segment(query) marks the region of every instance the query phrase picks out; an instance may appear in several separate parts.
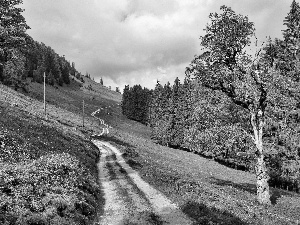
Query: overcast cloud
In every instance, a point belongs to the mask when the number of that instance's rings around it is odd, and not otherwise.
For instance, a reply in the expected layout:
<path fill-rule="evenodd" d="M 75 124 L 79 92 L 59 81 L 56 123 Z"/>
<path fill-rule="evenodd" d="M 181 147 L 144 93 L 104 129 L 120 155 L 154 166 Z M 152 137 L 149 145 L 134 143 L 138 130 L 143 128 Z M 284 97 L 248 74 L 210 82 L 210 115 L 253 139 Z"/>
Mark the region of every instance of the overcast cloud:
<path fill-rule="evenodd" d="M 113 90 L 117 86 L 123 89 L 125 84 L 133 85 L 140 84 L 149 88 L 153 88 L 158 80 L 165 84 L 168 80 L 172 83 L 177 76 L 183 81 L 185 68 L 193 58 L 194 55 L 200 52 L 200 42 L 199 37 L 204 34 L 203 30 L 208 22 L 208 15 L 212 12 L 218 12 L 221 5 L 229 6 L 238 13 L 249 16 L 250 21 L 255 23 L 257 37 L 262 41 L 267 36 L 282 38 L 283 20 L 289 11 L 292 0 L 25 0 L 21 7 L 25 9 L 24 16 L 31 29 L 27 32 L 36 40 L 50 46 L 60 55 L 65 55 L 68 60 L 75 63 L 76 69 L 84 74 L 88 72 L 97 82 L 102 77 L 106 86 L 112 86 Z"/>

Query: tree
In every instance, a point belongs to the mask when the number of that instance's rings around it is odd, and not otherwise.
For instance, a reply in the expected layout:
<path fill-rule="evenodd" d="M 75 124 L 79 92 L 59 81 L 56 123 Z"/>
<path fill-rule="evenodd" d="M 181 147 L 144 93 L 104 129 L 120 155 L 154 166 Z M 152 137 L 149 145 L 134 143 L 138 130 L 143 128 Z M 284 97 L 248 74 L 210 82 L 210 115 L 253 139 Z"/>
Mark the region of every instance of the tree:
<path fill-rule="evenodd" d="M 172 111 L 173 113 L 171 97 L 172 97 L 172 89 L 169 82 L 162 87 L 162 85 L 157 80 L 157 84 L 153 92 L 153 95 L 151 105 L 151 109 L 150 124 L 153 129 L 152 130 L 152 135 L 151 133 L 152 138 L 158 141 L 158 143 L 162 144 L 163 145 L 167 145 L 171 144 L 172 117 Z"/>
<path fill-rule="evenodd" d="M 100 84 L 103 85 L 103 80 L 101 76 L 100 80 Z"/>
<path fill-rule="evenodd" d="M 169 128 L 170 138 L 170 145 L 175 147 L 175 146 L 179 147 L 180 146 L 183 139 L 183 129 L 182 122 L 184 122 L 185 121 L 181 119 L 181 115 L 183 112 L 179 110 L 180 107 L 182 102 L 181 99 L 184 96 L 182 92 L 182 86 L 178 77 L 177 76 L 172 87 L 172 91 L 170 105 L 170 109 L 169 114 L 170 112 L 170 118 L 169 120 L 170 124 Z"/>
<path fill-rule="evenodd" d="M 300 20 L 300 8 L 299 4 L 293 1 L 287 17 L 285 17 L 284 24 L 288 28 L 283 31 L 284 40 L 275 39 L 274 43 L 270 40 L 265 48 L 267 61 L 273 63 L 285 79 L 286 90 L 289 98 L 284 99 L 283 103 L 289 103 L 289 107 L 281 107 L 277 102 L 272 109 L 273 115 L 272 121 L 276 118 L 277 120 L 275 125 L 269 127 L 268 132 L 266 136 L 275 143 L 277 155 L 272 155 L 271 163 L 273 164 L 271 182 L 274 185 L 280 185 L 281 188 L 299 190 L 300 178 L 300 166 L 299 143 L 299 124 L 300 102 L 299 92 L 300 70 L 300 60 L 299 56 L 300 50 L 300 34 L 299 30 Z M 276 136 L 270 134 L 274 133 L 276 130 Z M 297 106 L 292 109 L 291 105 Z M 292 101 L 297 101 L 293 103 Z"/>
<path fill-rule="evenodd" d="M 286 17 L 285 16 L 284 25 L 288 26 L 287 27 L 287 29 L 283 31 L 283 34 L 284 40 L 289 48 L 287 49 L 290 50 L 295 50 L 290 52 L 293 55 L 291 56 L 297 57 L 297 55 L 296 54 L 299 47 L 300 42 L 299 44 L 300 33 L 299 29 L 300 23 L 300 19 L 299 15 L 300 11 L 300 7 L 298 3 L 294 0 L 293 0 L 290 11 Z"/>
<path fill-rule="evenodd" d="M 144 124 L 148 123 L 149 114 L 148 116 L 149 110 L 150 92 L 147 88 L 143 88 L 139 85 L 135 85 L 129 89 L 129 85 L 125 85 L 125 86 L 122 97 L 122 111 L 123 115 L 127 116 L 127 118 L 135 120 Z"/>
<path fill-rule="evenodd" d="M 46 83 L 52 86 L 54 85 L 55 81 L 54 77 L 52 73 L 52 71 L 50 71 L 46 76 Z"/>
<path fill-rule="evenodd" d="M 13 0 L 15 1 L 7 0 L 2 0 L 0 6 L 0 59 L 0 81 L 4 81 L 6 79 L 10 80 L 9 76 L 12 74 L 6 72 L 8 67 L 14 66 L 16 61 L 17 70 L 19 70 L 22 63 L 20 61 L 23 57 L 21 53 L 25 49 L 26 45 L 26 40 L 27 36 L 26 31 L 29 27 L 26 23 L 25 18 L 20 14 L 24 11 L 21 8 L 15 7 L 22 4 L 22 0 Z M 20 77 L 18 77 L 18 82 L 20 81 Z M 8 62 L 9 66 L 5 64 Z"/>
<path fill-rule="evenodd" d="M 149 120 L 150 127 L 152 128 L 151 138 L 158 140 L 160 138 L 158 132 L 157 128 L 159 123 L 159 121 L 162 117 L 163 113 L 162 109 L 163 93 L 163 88 L 159 81 L 157 81 L 157 83 L 152 93 L 152 97 L 150 105 Z"/>
<path fill-rule="evenodd" d="M 121 104 L 122 114 L 124 115 L 128 115 L 129 111 L 129 106 L 130 108 L 129 104 L 130 104 L 129 100 L 130 96 L 129 89 L 130 91 L 129 86 L 130 85 L 125 85 L 124 89 L 123 90 L 122 100 Z"/>
<path fill-rule="evenodd" d="M 251 44 L 251 39 L 254 35 L 254 24 L 248 20 L 247 16 L 238 15 L 229 7 L 221 6 L 222 14 L 212 13 L 209 16 L 211 23 L 206 26 L 206 34 L 200 37 L 202 46 L 207 50 L 199 56 L 196 56 L 190 65 L 187 69 L 187 73 L 199 80 L 203 86 L 215 91 L 219 91 L 229 97 L 233 103 L 240 107 L 244 108 L 249 114 L 252 131 L 252 136 L 256 149 L 255 154 L 256 158 L 257 196 L 259 202 L 263 204 L 270 204 L 270 199 L 268 179 L 269 179 L 264 159 L 265 153 L 263 143 L 263 130 L 266 120 L 267 106 L 285 101 L 282 98 L 278 99 L 278 93 L 287 93 L 287 87 L 296 87 L 290 80 L 283 76 L 271 66 L 270 62 L 265 60 L 263 51 L 260 48 L 253 57 L 246 52 L 245 48 Z"/>
<path fill-rule="evenodd" d="M 61 76 L 64 83 L 69 84 L 70 84 L 69 73 L 69 69 L 67 64 L 66 62 L 63 66 L 62 71 L 61 69 L 62 73 L 62 76 Z"/>
<path fill-rule="evenodd" d="M 4 79 L 4 83 L 8 85 L 14 85 L 16 91 L 19 88 L 23 88 L 25 91 L 25 85 L 22 80 L 23 74 L 24 76 L 25 61 L 25 57 L 18 51 L 14 51 L 10 53 L 14 55 L 8 60 L 6 62 L 4 65 L 3 71 Z"/>

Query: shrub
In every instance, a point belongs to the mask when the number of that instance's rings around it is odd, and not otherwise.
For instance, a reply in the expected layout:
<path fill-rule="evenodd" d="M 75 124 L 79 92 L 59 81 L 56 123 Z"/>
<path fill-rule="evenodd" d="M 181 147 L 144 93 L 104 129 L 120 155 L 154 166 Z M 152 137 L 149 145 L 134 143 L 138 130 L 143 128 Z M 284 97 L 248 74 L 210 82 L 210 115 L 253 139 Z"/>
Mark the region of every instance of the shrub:
<path fill-rule="evenodd" d="M 95 180 L 73 155 L 65 153 L 59 154 L 51 154 L 43 156 L 36 160 L 22 164 L 3 164 L 0 169 L 0 175 L 1 179 L 0 188 L 0 208 L 1 214 L 0 221 L 4 224 L 9 222 L 11 224 L 81 224 L 86 223 L 95 216 L 97 203 L 97 193 L 99 189 Z M 14 222 L 8 221 L 8 217 L 17 218 Z"/>

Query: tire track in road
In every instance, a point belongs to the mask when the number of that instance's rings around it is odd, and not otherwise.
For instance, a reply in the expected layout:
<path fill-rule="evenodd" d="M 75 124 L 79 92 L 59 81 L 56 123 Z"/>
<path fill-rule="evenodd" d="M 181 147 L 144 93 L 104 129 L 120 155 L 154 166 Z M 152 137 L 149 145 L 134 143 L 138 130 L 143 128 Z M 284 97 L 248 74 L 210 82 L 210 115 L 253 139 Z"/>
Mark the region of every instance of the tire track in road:
<path fill-rule="evenodd" d="M 98 224 L 112 225 L 123 224 L 138 224 L 149 225 L 153 224 L 160 225 L 166 224 L 177 225 L 181 225 L 192 224 L 192 221 L 173 203 L 160 192 L 151 186 L 140 177 L 138 173 L 131 168 L 124 160 L 120 151 L 109 143 L 100 140 L 92 139 L 93 143 L 99 148 L 101 155 L 98 165 L 99 175 L 99 180 L 101 184 L 104 195 L 106 201 L 104 207 L 104 213 L 99 220 Z M 99 118 L 101 124 L 105 125 L 104 121 Z M 94 116 L 98 111 L 98 110 L 91 115 Z M 101 135 L 105 132 L 103 127 Z M 109 125 L 106 125 L 106 129 L 108 130 Z"/>

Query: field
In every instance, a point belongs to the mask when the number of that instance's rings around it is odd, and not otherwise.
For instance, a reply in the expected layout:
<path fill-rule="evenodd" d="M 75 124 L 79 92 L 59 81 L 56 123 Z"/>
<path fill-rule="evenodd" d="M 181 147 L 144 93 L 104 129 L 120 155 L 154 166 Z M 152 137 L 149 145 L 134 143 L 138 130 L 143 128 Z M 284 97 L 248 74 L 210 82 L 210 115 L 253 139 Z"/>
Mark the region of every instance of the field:
<path fill-rule="evenodd" d="M 62 88 L 47 86 L 47 116 L 44 115 L 43 103 L 41 101 L 43 90 L 42 84 L 30 83 L 28 97 L 5 86 L 0 85 L 0 179 L 0 224 L 90 224 L 101 214 L 104 202 L 103 195 L 97 182 L 98 174 L 96 164 L 99 159 L 99 150 L 90 141 L 90 135 L 101 131 L 98 121 L 89 116 L 91 111 L 100 106 L 99 102 L 90 106 L 89 95 L 80 90 L 80 84 L 73 82 L 70 86 Z M 88 106 L 86 112 L 85 127 L 82 126 L 81 103 L 83 99 Z M 101 102 L 105 105 L 111 102 L 110 97 L 102 93 Z M 60 103 L 55 105 L 50 103 Z"/>
<path fill-rule="evenodd" d="M 128 120 L 121 114 L 120 106 L 121 96 L 88 80 L 83 85 L 73 80 L 70 85 L 63 87 L 47 87 L 47 119 L 43 114 L 43 103 L 33 99 L 43 100 L 43 89 L 41 84 L 30 83 L 30 91 L 26 96 L 16 93 L 1 86 L 2 93 L 0 97 L 1 109 L 1 135 L 7 137 L 13 143 L 18 143 L 19 148 L 10 148 L 15 152 L 19 151 L 18 156 L 24 153 L 19 149 L 25 149 L 29 156 L 20 157 L 16 162 L 20 168 L 27 168 L 28 173 L 32 173 L 30 165 L 34 165 L 41 171 L 48 172 L 40 166 L 44 160 L 55 169 L 50 170 L 55 174 L 63 174 L 64 168 L 68 171 L 72 171 L 80 184 L 69 182 L 75 193 L 79 196 L 79 189 L 85 194 L 85 203 L 91 206 L 90 217 L 85 219 L 86 223 L 90 224 L 92 217 L 100 216 L 104 202 L 101 196 L 101 192 L 94 183 L 97 178 L 96 163 L 99 157 L 94 146 L 89 143 L 90 134 L 100 132 L 101 128 L 96 120 L 89 115 L 98 108 L 103 108 L 98 115 L 109 125 L 113 127 L 108 135 L 100 138 L 103 140 L 108 141 L 122 151 L 127 163 L 140 173 L 142 178 L 158 189 L 177 204 L 181 210 L 194 220 L 196 224 L 300 224 L 300 195 L 295 193 L 271 188 L 272 200 L 272 206 L 262 206 L 257 203 L 256 196 L 255 175 L 247 172 L 235 170 L 221 165 L 214 161 L 189 152 L 157 145 L 150 138 L 150 128 L 136 122 Z M 58 194 L 64 199 L 71 199 L 72 193 L 65 190 L 57 191 L 51 184 L 47 192 Z M 52 207 L 62 208 L 74 214 L 74 209 L 61 201 L 53 201 Z M 2 163 L 7 164 L 0 172 L 20 174 L 4 161 L 13 159 L 5 158 Z M 83 99 L 85 103 L 85 127 L 82 127 L 82 103 Z M 50 163 L 65 157 L 58 166 L 54 166 Z M 43 199 L 43 195 L 28 189 L 35 196 Z M 80 216 L 84 215 L 79 206 L 75 210 Z M 84 174 L 90 174 L 87 180 L 79 180 Z M 60 175 L 62 183 L 67 181 L 69 177 Z M 37 177 L 44 177 L 36 171 Z M 29 200 L 23 200 L 25 207 Z M 24 183 L 31 183 L 24 178 Z M 74 196 L 74 206 L 77 200 Z M 25 148 L 26 144 L 31 146 Z M 3 202 L 1 206 L 3 211 Z"/>

